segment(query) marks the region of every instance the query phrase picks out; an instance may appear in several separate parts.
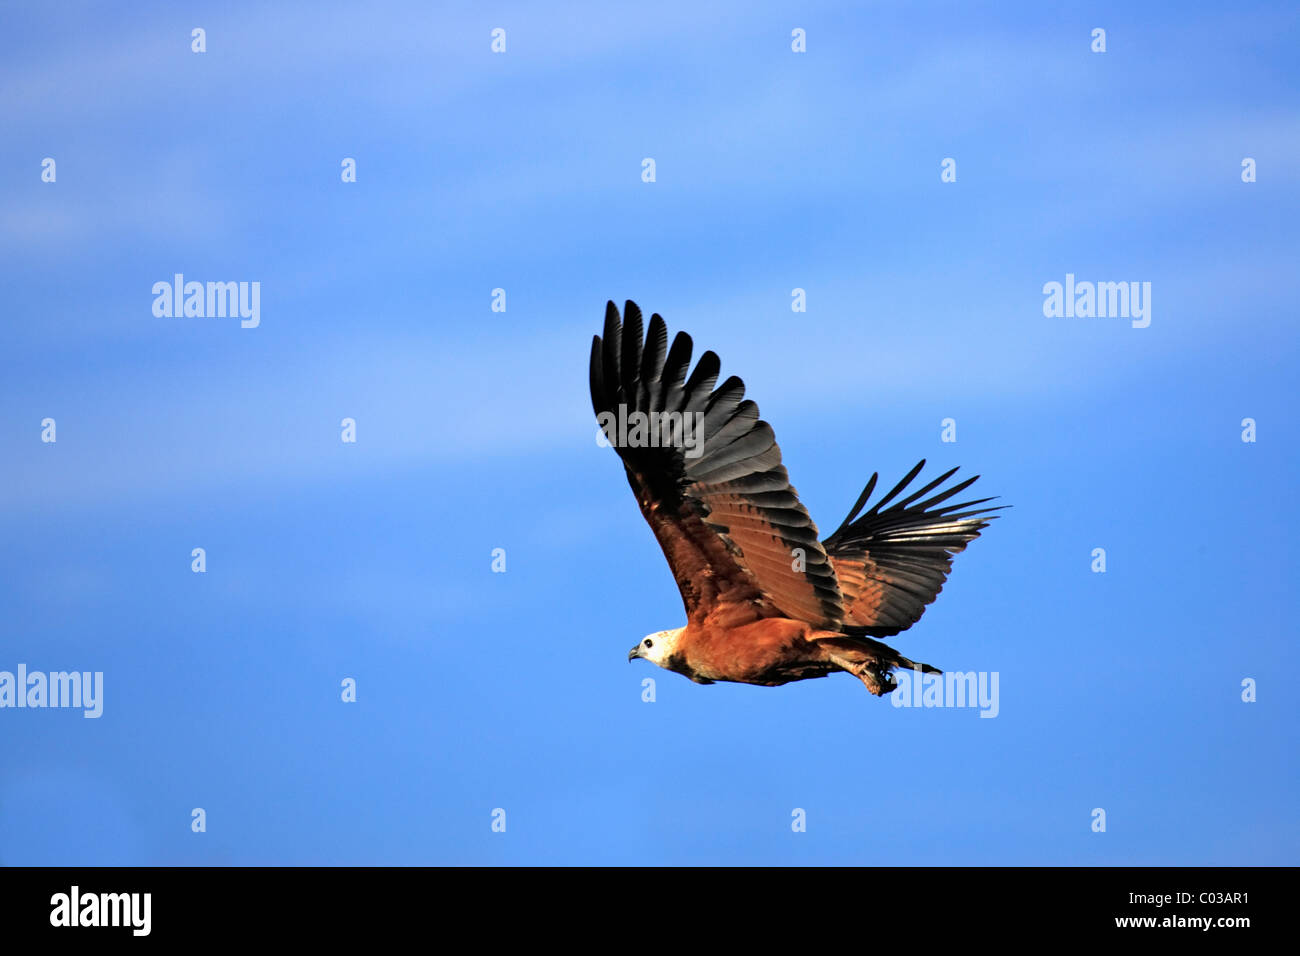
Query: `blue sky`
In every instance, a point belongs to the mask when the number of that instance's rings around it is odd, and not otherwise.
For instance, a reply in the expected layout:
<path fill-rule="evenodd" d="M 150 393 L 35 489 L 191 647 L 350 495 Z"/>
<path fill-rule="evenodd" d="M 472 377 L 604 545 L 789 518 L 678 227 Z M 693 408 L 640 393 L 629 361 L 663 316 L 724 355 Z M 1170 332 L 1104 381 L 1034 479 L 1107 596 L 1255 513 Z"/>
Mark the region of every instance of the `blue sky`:
<path fill-rule="evenodd" d="M 0 41 L 0 288 L 7 304 L 0 349 L 0 669 L 103 671 L 105 714 L 0 709 L 0 862 L 11 864 L 1297 864 L 1299 857 L 1294 555 L 1300 126 L 1297 13 L 1272 6 L 928 4 L 445 4 L 330 4 L 44 6 L 8 10 Z M 795 486 L 826 534 L 875 470 L 895 481 L 918 459 L 984 476 L 975 488 L 1015 505 L 962 555 L 940 599 L 895 646 L 947 670 L 999 672 L 1000 711 L 898 709 L 844 676 L 774 688 L 694 684 L 625 656 L 640 635 L 684 622 L 677 591 L 610 450 L 598 448 L 586 386 L 587 351 L 608 299 L 634 299 L 721 356 L 774 426 Z M 261 282 L 261 323 L 153 316 L 151 286 L 180 272 L 193 279 Z M 1152 283 L 1152 321 L 1044 318 L 1042 286 L 1065 278 Z M 357 183 L 340 182 L 342 158 L 357 159 Z M 1107 29 L 1107 52 L 1090 52 L 1092 28 Z M 192 28 L 206 29 L 207 53 L 190 52 Z M 342 418 L 357 420 L 357 443 L 340 441 Z M 357 703 L 340 701 L 342 678 L 357 680 Z M 192 548 L 207 550 L 207 572 L 190 572 Z M 492 549 L 506 549 L 507 573 L 491 573 Z M 807 30 L 807 53 L 790 51 L 793 28 Z M 807 313 L 790 311 L 793 288 L 807 290 Z M 1258 181 L 1241 182 L 1242 158 L 1256 159 Z M 1258 701 L 1241 702 L 1242 679 L 1258 681 Z M 506 29 L 506 53 L 489 51 L 494 27 Z M 942 419 L 956 420 L 957 442 L 940 441 Z"/>

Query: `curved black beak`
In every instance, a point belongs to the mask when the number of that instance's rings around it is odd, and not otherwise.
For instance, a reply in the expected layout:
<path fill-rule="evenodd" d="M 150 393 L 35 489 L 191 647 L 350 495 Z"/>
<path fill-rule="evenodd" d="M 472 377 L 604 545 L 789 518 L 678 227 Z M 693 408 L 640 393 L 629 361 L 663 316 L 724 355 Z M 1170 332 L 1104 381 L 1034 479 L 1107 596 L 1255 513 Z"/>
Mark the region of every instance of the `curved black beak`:
<path fill-rule="evenodd" d="M 641 645 L 639 643 L 629 651 L 628 658 L 629 662 L 641 657 L 640 650 Z"/>

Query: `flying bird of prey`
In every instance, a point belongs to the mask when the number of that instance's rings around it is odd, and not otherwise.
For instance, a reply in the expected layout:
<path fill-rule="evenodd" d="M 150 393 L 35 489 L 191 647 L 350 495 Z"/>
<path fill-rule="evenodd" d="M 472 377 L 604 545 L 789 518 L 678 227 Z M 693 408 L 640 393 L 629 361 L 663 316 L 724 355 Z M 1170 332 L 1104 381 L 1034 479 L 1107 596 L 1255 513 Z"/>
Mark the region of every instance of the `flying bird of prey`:
<path fill-rule="evenodd" d="M 734 375 L 716 387 L 720 358 L 706 350 L 688 376 L 693 344 L 688 334 L 679 331 L 669 349 L 665 321 L 654 313 L 644 336 L 641 311 L 629 300 L 622 318 L 612 300 L 607 306 L 603 334 L 592 339 L 589 388 L 599 424 L 623 462 L 631 488 L 668 561 L 684 602 L 687 624 L 647 635 L 628 653 L 703 684 L 725 681 L 774 686 L 845 670 L 877 696 L 895 689 L 891 670 L 901 667 L 939 674 L 938 668 L 913 662 L 879 640 L 910 628 L 940 592 L 955 554 L 976 538 L 998 508 L 979 508 L 993 498 L 942 504 L 969 487 L 978 475 L 936 492 L 958 469 L 952 469 L 896 501 L 926 464 L 923 459 L 890 491 L 863 512 L 878 480 L 874 473 L 841 526 L 824 541 L 790 483 L 773 432 Z"/>

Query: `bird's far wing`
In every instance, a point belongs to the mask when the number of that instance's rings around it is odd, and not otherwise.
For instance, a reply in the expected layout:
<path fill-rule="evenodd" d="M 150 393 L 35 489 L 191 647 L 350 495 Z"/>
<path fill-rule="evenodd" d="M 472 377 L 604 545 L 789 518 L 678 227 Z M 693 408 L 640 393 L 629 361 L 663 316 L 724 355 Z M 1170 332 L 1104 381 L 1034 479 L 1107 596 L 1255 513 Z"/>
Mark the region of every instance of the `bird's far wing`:
<path fill-rule="evenodd" d="M 667 558 L 691 619 L 703 617 L 720 603 L 752 604 L 758 616 L 785 616 L 832 628 L 844 617 L 837 582 L 815 526 L 791 485 L 770 425 L 759 419 L 756 403 L 743 399 L 745 385 L 734 375 L 714 389 L 721 365 L 713 351 L 705 352 L 688 378 L 693 341 L 679 332 L 668 350 L 666 324 L 658 314 L 652 315 L 643 345 L 641 311 L 629 300 L 622 323 L 613 301 L 607 305 L 603 336 L 593 337 L 589 380 L 594 410 L 605 434 L 624 463 L 630 485 Z M 657 435 L 650 433 L 649 421 L 658 422 Z"/>
<path fill-rule="evenodd" d="M 965 548 L 993 518 L 981 518 L 1002 508 L 976 508 L 993 497 L 934 508 L 967 488 L 979 477 L 972 477 L 923 501 L 919 501 L 958 471 L 954 468 L 887 508 L 883 508 L 905 489 L 926 464 L 922 459 L 898 485 L 858 518 L 879 477 L 875 473 L 841 526 L 823 542 L 836 572 L 845 607 L 844 631 L 878 637 L 894 635 L 914 624 L 941 590 L 951 568 L 952 556 Z"/>

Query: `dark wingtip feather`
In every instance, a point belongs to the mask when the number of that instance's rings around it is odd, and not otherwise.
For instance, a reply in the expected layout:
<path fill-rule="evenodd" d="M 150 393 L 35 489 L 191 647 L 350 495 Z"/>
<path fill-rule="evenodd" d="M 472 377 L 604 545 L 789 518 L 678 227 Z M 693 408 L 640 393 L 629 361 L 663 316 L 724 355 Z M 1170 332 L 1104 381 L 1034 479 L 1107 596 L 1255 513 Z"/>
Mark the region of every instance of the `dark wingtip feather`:
<path fill-rule="evenodd" d="M 916 476 L 926 464 L 926 460 L 922 459 L 896 486 L 879 501 L 874 505 L 869 514 L 874 514 L 879 512 L 881 508 L 889 502 L 905 488 Z"/>
<path fill-rule="evenodd" d="M 711 392 L 721 369 L 721 363 L 719 358 L 713 351 L 709 350 L 701 354 L 687 381 L 685 390 L 688 395 L 694 396 L 696 392 L 706 385 L 705 392 Z M 699 396 L 701 402 L 707 398 L 707 394 Z"/>
<path fill-rule="evenodd" d="M 665 320 L 656 312 L 651 317 L 647 330 L 642 361 L 641 375 L 642 381 L 648 383 L 657 379 L 662 371 L 667 349 L 667 328 Z"/>
<path fill-rule="evenodd" d="M 627 300 L 624 307 L 620 365 L 620 378 L 626 398 L 630 403 L 635 401 L 635 389 L 640 371 L 643 335 L 643 323 L 640 308 L 631 300 Z"/>
<path fill-rule="evenodd" d="M 828 540 L 834 539 L 845 530 L 862 509 L 877 483 L 878 479 L 878 472 L 873 474 L 848 514 Z"/>
<path fill-rule="evenodd" d="M 619 375 L 622 329 L 622 325 L 617 308 L 611 300 L 607 305 L 604 324 L 602 359 L 606 406 L 612 406 L 621 400 L 621 391 Z"/>
<path fill-rule="evenodd" d="M 896 504 L 893 508 L 900 509 L 905 508 L 913 502 L 944 482 L 959 470 L 959 466 L 953 468 L 934 479 Z M 965 487 L 975 479 L 971 479 L 957 487 Z"/>
<path fill-rule="evenodd" d="M 593 335 L 590 359 L 590 372 L 589 376 L 593 401 L 594 403 L 603 388 L 603 384 L 601 372 L 602 341 L 600 335 Z"/>

